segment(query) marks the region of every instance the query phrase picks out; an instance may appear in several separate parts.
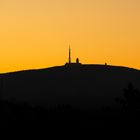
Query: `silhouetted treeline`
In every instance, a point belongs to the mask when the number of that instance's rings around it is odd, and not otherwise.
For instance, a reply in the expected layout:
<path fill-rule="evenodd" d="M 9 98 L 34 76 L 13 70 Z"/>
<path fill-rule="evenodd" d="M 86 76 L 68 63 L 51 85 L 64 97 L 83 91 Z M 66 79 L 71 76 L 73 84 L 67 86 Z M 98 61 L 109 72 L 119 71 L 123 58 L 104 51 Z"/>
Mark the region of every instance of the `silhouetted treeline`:
<path fill-rule="evenodd" d="M 2 122 L 0 126 L 2 128 L 24 128 L 22 129 L 28 128 L 37 129 L 41 128 L 48 129 L 61 128 L 59 127 L 68 128 L 114 128 L 118 129 L 134 127 L 134 128 L 140 125 L 140 94 L 139 90 L 134 88 L 133 84 L 129 84 L 128 87 L 123 90 L 123 94 L 124 93 L 122 98 L 117 98 L 116 100 L 118 104 L 122 105 L 122 108 L 103 108 L 105 107 L 98 109 L 77 109 L 69 105 L 59 104 L 58 106 L 57 104 L 55 108 L 50 108 L 46 109 L 42 107 L 37 106 L 33 106 L 28 103 L 24 103 L 5 101 L 0 100 L 0 106 L 1 122 Z"/>

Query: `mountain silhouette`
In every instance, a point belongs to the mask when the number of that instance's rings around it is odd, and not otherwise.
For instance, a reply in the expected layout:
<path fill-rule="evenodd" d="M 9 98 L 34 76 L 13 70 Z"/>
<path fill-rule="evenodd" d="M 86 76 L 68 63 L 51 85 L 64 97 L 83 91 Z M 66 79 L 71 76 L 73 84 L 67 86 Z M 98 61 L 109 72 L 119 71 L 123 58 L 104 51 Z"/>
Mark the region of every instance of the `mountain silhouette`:
<path fill-rule="evenodd" d="M 3 99 L 17 101 L 29 102 L 33 104 L 37 104 L 42 105 L 46 107 L 54 106 L 57 104 L 68 104 L 76 107 L 89 108 L 104 106 L 116 106 L 114 99 L 122 96 L 122 89 L 127 86 L 131 81 L 136 87 L 140 87 L 140 71 L 135 69 L 124 67 L 104 65 L 72 65 L 70 66 L 59 66 L 46 69 L 34 70 L 29 70 L 10 73 L 2 74 L 0 75 L 1 79 L 1 98 Z"/>

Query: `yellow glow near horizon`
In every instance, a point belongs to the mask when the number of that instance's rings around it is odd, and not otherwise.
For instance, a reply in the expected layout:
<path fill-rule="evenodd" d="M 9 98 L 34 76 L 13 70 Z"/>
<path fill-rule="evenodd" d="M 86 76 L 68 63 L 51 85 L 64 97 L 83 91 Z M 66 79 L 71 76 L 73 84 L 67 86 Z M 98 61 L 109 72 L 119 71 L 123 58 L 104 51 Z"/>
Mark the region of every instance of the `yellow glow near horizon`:
<path fill-rule="evenodd" d="M 63 65 L 67 61 L 69 44 L 71 43 L 73 60 L 78 56 L 83 63 L 102 64 L 106 62 L 113 65 L 121 65 L 140 69 L 140 62 L 139 64 L 140 56 L 140 7 L 140 0 L 68 0 L 1 0 L 0 3 L 0 50 L 0 72 L 16 71 L 25 69 L 42 68 L 58 65 Z"/>

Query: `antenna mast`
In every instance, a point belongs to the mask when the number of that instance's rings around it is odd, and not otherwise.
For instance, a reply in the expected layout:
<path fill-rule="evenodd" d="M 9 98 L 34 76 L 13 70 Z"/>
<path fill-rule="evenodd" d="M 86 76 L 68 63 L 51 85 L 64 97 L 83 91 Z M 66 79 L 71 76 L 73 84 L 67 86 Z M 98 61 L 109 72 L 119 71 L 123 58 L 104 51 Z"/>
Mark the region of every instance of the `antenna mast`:
<path fill-rule="evenodd" d="M 71 49 L 69 45 L 69 64 L 71 64 Z"/>

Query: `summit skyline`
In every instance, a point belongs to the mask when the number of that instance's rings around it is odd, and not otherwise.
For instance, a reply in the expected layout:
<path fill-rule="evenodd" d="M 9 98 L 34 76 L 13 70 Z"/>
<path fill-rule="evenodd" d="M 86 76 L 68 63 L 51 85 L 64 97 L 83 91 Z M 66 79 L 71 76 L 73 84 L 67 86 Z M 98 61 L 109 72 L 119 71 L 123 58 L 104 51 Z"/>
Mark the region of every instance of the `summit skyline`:
<path fill-rule="evenodd" d="M 47 68 L 49 67 L 63 65 L 67 59 L 68 44 L 71 43 L 72 54 L 73 58 L 79 57 L 83 64 L 103 64 L 107 63 L 111 65 L 120 66 L 125 66 L 133 68 L 140 69 L 139 59 L 140 49 L 140 13 L 140 1 L 136 0 L 110 0 L 106 1 L 102 0 L 58 0 L 13 0 L 0 0 L 0 16 L 1 20 L 0 25 L 0 61 L 1 59 L 0 68 L 0 73 L 22 70 L 33 69 Z"/>

